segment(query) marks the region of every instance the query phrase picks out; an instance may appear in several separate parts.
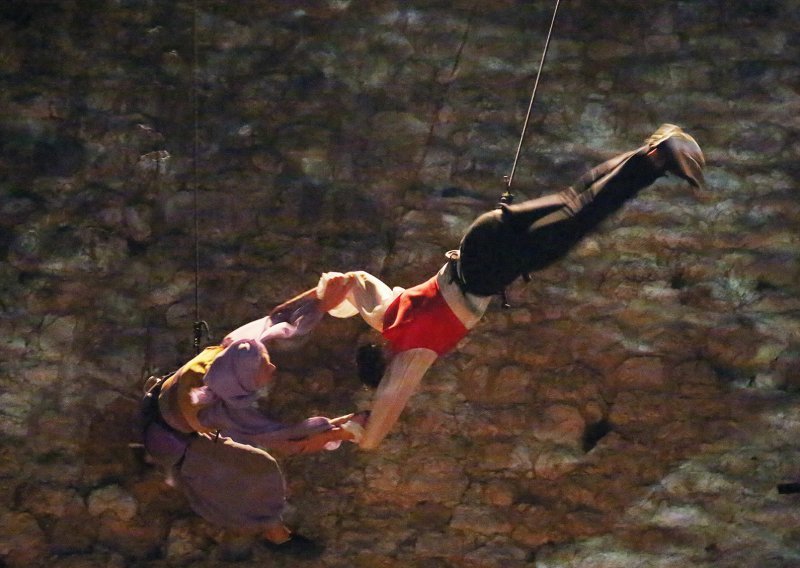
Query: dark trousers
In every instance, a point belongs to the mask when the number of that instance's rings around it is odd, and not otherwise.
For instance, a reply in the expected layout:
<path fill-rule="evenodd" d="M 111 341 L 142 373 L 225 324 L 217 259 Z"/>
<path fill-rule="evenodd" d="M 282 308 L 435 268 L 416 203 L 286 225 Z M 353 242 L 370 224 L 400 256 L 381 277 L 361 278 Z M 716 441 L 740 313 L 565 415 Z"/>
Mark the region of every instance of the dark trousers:
<path fill-rule="evenodd" d="M 458 272 L 463 289 L 468 292 L 483 296 L 498 294 L 518 277 L 545 268 L 565 256 L 582 238 L 639 191 L 653 183 L 664 171 L 654 166 L 647 157 L 648 147 L 644 146 L 636 150 L 621 154 L 593 168 L 584 174 L 570 187 L 560 192 L 512 205 L 504 205 L 477 218 L 466 232 L 461 242 Z"/>

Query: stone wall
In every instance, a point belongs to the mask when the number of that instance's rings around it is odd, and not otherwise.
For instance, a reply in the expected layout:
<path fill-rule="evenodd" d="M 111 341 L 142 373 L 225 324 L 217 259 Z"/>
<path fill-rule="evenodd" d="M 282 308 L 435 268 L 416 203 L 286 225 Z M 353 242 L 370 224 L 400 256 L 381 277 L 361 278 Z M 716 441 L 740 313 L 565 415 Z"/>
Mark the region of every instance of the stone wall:
<path fill-rule="evenodd" d="M 321 271 L 365 269 L 395 285 L 412 286 L 432 274 L 475 216 L 495 204 L 511 167 L 554 4 L 545 1 L 313 1 L 9 0 L 0 5 L 0 167 L 0 427 L 0 565 L 60 567 L 305 565 L 209 526 L 129 447 L 131 418 L 144 377 L 171 370 L 192 354 L 192 322 L 205 318 L 215 337 L 312 285 Z M 601 159 L 637 146 L 661 122 L 679 123 L 695 136 L 706 151 L 708 190 L 695 193 L 672 177 L 657 181 L 558 265 L 510 288 L 511 310 L 493 303 L 477 330 L 430 371 L 395 431 L 375 453 L 353 448 L 282 462 L 290 485 L 292 525 L 328 545 L 322 558 L 307 565 L 334 567 L 791 566 L 800 564 L 798 496 L 777 493 L 776 484 L 799 478 L 800 288 L 798 172 L 800 6 L 797 1 L 573 1 L 562 4 L 514 182 L 518 200 L 558 190 Z M 369 335 L 360 321 L 330 320 L 300 350 L 275 352 L 280 377 L 263 406 L 284 420 L 349 412 L 370 402 L 354 376 L 354 348 Z"/>

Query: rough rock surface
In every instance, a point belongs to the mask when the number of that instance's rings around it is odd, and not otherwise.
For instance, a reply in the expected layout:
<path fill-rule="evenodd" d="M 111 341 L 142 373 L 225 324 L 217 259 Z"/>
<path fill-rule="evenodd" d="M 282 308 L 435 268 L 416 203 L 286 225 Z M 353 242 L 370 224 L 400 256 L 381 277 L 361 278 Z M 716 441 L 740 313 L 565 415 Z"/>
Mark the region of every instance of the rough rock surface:
<path fill-rule="evenodd" d="M 663 178 L 598 230 L 563 262 L 510 289 L 511 310 L 496 305 L 457 351 L 435 364 L 391 437 L 373 454 L 353 448 L 283 462 L 291 490 L 290 522 L 302 533 L 327 543 L 317 562 L 278 557 L 258 543 L 208 526 L 131 448 L 131 419 L 144 377 L 173 369 L 190 355 L 196 308 L 217 336 L 314 284 L 321 270 L 367 269 L 395 285 L 412 286 L 432 274 L 475 216 L 494 205 L 510 170 L 553 7 L 551 2 L 300 0 L 296 2 L 197 0 L 6 0 L 0 4 L 0 447 L 0 565 L 11 567 L 241 566 L 404 567 L 787 567 L 800 565 L 800 495 L 778 493 L 778 483 L 800 481 L 800 202 L 797 197 L 800 118 L 800 7 L 796 0 L 679 2 L 573 1 L 562 5 L 514 183 L 518 200 L 557 190 L 612 153 L 636 147 L 661 122 L 679 123 L 696 136 L 706 152 L 708 191 L 694 192 L 674 178 Z M 367 334 L 361 322 L 330 320 L 298 351 L 275 352 L 280 378 L 264 405 L 279 418 L 341 414 L 369 404 L 354 375 L 354 348 Z"/>

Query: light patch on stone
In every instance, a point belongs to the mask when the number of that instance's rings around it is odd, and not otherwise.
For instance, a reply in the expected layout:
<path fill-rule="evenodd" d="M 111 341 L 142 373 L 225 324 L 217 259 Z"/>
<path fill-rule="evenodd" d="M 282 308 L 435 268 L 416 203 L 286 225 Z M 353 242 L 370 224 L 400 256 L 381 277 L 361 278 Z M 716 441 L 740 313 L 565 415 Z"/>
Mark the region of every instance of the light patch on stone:
<path fill-rule="evenodd" d="M 343 11 L 347 10 L 350 6 L 352 0 L 328 0 L 328 6 L 332 9 L 338 11 Z"/>
<path fill-rule="evenodd" d="M 692 464 L 688 464 L 669 474 L 661 481 L 661 485 L 672 495 L 685 497 L 700 493 L 705 494 L 717 495 L 728 492 L 734 489 L 734 485 L 722 475 Z"/>
<path fill-rule="evenodd" d="M 519 444 L 513 448 L 510 457 L 509 469 L 516 470 L 530 470 L 533 466 L 530 450 L 525 444 Z"/>
<path fill-rule="evenodd" d="M 686 505 L 678 506 L 665 506 L 660 508 L 653 516 L 650 522 L 655 525 L 672 528 L 680 528 L 684 529 L 692 527 L 705 527 L 710 525 L 712 521 L 702 510 L 697 507 Z"/>
<path fill-rule="evenodd" d="M 115 515 L 120 519 L 126 521 L 133 519 L 137 512 L 137 504 L 134 498 L 118 485 L 111 485 L 98 489 L 91 493 L 88 499 L 88 507 L 89 513 L 93 516 L 100 516 L 107 513 L 111 513 Z"/>
<path fill-rule="evenodd" d="M 72 343 L 77 325 L 77 318 L 74 316 L 56 317 L 46 316 L 42 329 L 39 336 L 39 342 L 40 348 L 44 351 L 58 350 L 68 346 Z"/>
<path fill-rule="evenodd" d="M 536 475 L 545 479 L 554 480 L 575 469 L 579 464 L 581 460 L 581 456 L 571 449 L 563 448 L 559 448 L 540 454 L 536 460 L 534 471 Z"/>
<path fill-rule="evenodd" d="M 13 392 L 0 393 L 0 402 L 0 431 L 3 435 L 18 436 L 24 436 L 28 431 L 27 420 L 32 410 L 33 400 L 33 393 L 26 391 L 17 390 Z"/>
<path fill-rule="evenodd" d="M 554 404 L 544 410 L 541 417 L 537 421 L 534 427 L 534 436 L 541 441 L 547 441 L 576 447 L 581 441 L 585 426 L 585 422 L 577 408 L 564 404 Z"/>
<path fill-rule="evenodd" d="M 189 522 L 182 520 L 178 520 L 172 524 L 167 540 L 166 553 L 167 558 L 171 561 L 180 561 L 184 562 L 201 559 L 203 556 L 203 539 L 198 535 Z"/>

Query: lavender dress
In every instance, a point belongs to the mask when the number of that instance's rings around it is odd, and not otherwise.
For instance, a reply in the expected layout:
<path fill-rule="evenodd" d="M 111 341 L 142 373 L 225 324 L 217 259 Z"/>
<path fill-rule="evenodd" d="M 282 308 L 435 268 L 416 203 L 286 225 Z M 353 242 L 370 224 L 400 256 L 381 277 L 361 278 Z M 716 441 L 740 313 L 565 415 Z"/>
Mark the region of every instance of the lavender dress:
<path fill-rule="evenodd" d="M 331 427 L 330 421 L 323 417 L 314 417 L 294 425 L 286 425 L 272 420 L 254 407 L 267 363 L 264 355 L 266 341 L 287 339 L 309 333 L 324 315 L 316 309 L 318 303 L 313 298 L 299 303 L 295 309 L 276 318 L 265 317 L 245 325 L 228 335 L 221 345 L 226 348 L 215 360 L 204 379 L 205 385 L 197 395 L 208 405 L 197 415 L 203 425 L 220 433 L 219 438 L 198 434 L 182 434 L 157 421 L 148 426 L 145 436 L 145 446 L 148 452 L 159 464 L 173 471 L 174 481 L 187 497 L 194 511 L 213 524 L 230 529 L 261 530 L 280 522 L 286 499 L 285 481 L 276 460 L 262 448 L 277 447 L 291 450 L 292 439 L 325 431 Z"/>

